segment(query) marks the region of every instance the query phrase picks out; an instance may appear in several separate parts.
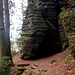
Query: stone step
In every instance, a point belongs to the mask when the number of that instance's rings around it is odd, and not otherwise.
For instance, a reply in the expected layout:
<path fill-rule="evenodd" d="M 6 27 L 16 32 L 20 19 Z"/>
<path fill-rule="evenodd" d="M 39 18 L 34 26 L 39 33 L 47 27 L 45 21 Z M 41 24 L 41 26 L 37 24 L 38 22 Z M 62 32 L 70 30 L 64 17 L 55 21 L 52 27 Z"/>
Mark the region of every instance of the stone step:
<path fill-rule="evenodd" d="M 19 67 L 29 66 L 31 64 L 27 63 L 21 63 L 20 65 L 20 63 L 16 65 Z"/>

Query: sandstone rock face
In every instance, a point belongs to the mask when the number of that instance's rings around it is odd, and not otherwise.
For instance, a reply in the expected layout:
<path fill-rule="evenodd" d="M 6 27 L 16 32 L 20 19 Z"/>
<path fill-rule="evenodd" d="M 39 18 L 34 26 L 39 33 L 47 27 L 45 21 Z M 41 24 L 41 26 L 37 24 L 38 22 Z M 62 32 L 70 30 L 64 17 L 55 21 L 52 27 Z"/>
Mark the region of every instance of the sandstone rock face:
<path fill-rule="evenodd" d="M 67 36 L 69 44 L 69 46 L 73 45 L 75 48 L 75 0 L 66 0 L 65 7 L 64 6 L 60 14 L 60 16 L 61 24 L 63 25 L 65 34 Z"/>
<path fill-rule="evenodd" d="M 20 57 L 24 59 L 32 58 L 41 56 L 50 55 L 54 53 L 62 51 L 62 47 L 64 49 L 67 44 L 67 42 L 66 38 L 64 34 L 60 35 L 64 31 L 63 26 L 62 26 L 58 24 L 58 20 L 57 15 L 58 17 L 58 10 L 60 10 L 56 7 L 58 7 L 58 3 L 60 3 L 56 0 L 28 0 L 28 6 L 26 12 L 26 17 L 23 22 L 22 28 L 21 39 L 20 37 L 21 41 L 21 44 Z"/>

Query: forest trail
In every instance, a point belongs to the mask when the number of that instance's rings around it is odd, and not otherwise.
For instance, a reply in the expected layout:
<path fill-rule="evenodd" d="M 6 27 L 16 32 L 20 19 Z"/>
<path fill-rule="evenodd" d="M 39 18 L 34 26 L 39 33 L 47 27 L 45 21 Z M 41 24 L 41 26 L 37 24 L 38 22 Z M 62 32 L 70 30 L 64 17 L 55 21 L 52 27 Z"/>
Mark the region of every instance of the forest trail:
<path fill-rule="evenodd" d="M 19 75 L 75 75 L 75 61 L 72 57 L 72 60 L 70 60 L 71 57 L 69 48 L 66 49 L 66 50 L 60 53 L 58 53 L 54 55 L 47 57 L 42 58 L 35 60 L 23 60 L 19 58 L 19 54 L 17 54 L 13 57 L 13 61 L 15 66 L 11 68 L 13 70 L 12 75 L 17 75 L 15 71 L 17 69 L 23 69 L 23 70 L 22 74 L 17 74 Z M 26 73 L 27 71 L 27 74 Z M 31 74 L 28 74 L 29 73 Z"/>

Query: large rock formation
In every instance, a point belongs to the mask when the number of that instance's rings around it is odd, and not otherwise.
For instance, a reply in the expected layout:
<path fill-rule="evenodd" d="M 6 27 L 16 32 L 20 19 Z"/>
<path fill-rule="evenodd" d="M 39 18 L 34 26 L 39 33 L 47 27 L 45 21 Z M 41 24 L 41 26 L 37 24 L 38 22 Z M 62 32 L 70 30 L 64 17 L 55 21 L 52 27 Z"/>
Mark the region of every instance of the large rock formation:
<path fill-rule="evenodd" d="M 28 0 L 28 6 L 26 12 L 26 17 L 23 22 L 21 37 L 21 44 L 20 57 L 24 59 L 26 59 L 31 58 L 35 56 L 35 57 L 49 55 L 54 54 L 54 53 L 62 51 L 62 49 L 64 50 L 66 48 L 67 44 L 67 40 L 65 36 L 63 30 L 64 32 L 64 29 L 62 25 L 60 24 L 59 26 L 58 21 L 58 17 L 57 19 L 59 12 L 58 13 L 59 9 L 60 8 L 56 8 L 59 7 L 59 3 L 58 0 Z"/>
<path fill-rule="evenodd" d="M 70 46 L 74 46 L 74 51 L 75 49 L 75 0 L 66 0 L 65 4 L 62 8 L 62 10 L 60 14 L 60 19 L 61 23 L 63 26 L 64 27 L 64 31 L 68 39 L 69 45 Z M 73 48 L 72 47 L 72 49 L 73 49 Z"/>

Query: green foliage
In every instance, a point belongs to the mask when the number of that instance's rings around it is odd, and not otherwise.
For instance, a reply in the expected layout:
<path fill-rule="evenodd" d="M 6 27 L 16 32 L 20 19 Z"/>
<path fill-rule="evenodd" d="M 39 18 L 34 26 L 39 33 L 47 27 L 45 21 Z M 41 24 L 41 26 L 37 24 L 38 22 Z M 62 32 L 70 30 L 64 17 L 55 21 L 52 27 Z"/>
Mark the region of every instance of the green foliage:
<path fill-rule="evenodd" d="M 16 71 L 16 75 L 21 75 L 25 69 L 22 68 L 18 68 Z"/>
<path fill-rule="evenodd" d="M 26 75 L 33 75 L 33 72 L 31 71 L 27 72 L 26 71 Z"/>
<path fill-rule="evenodd" d="M 20 75 L 22 71 L 21 70 L 17 70 L 16 73 L 16 75 Z"/>
<path fill-rule="evenodd" d="M 71 53 L 74 59 L 75 59 L 75 45 L 72 44 L 70 47 Z"/>
<path fill-rule="evenodd" d="M 70 35 L 74 34 L 75 30 L 74 28 L 75 22 L 75 11 L 71 8 L 70 8 L 63 10 L 60 14 L 60 20 L 62 25 L 63 25 L 65 32 L 65 34 L 68 36 L 72 36 Z"/>
<path fill-rule="evenodd" d="M 70 55 L 66 55 L 68 56 L 65 56 L 65 62 L 64 60 L 65 64 L 69 64 L 71 62 L 72 58 Z"/>
<path fill-rule="evenodd" d="M 71 8 L 64 10 L 60 13 L 60 18 L 62 19 L 67 17 L 67 16 L 73 11 L 69 9 Z"/>
<path fill-rule="evenodd" d="M 10 69 L 11 64 L 12 66 L 12 60 L 11 62 L 10 57 L 5 56 L 3 57 L 2 58 L 0 62 L 0 75 L 9 75 Z"/>

